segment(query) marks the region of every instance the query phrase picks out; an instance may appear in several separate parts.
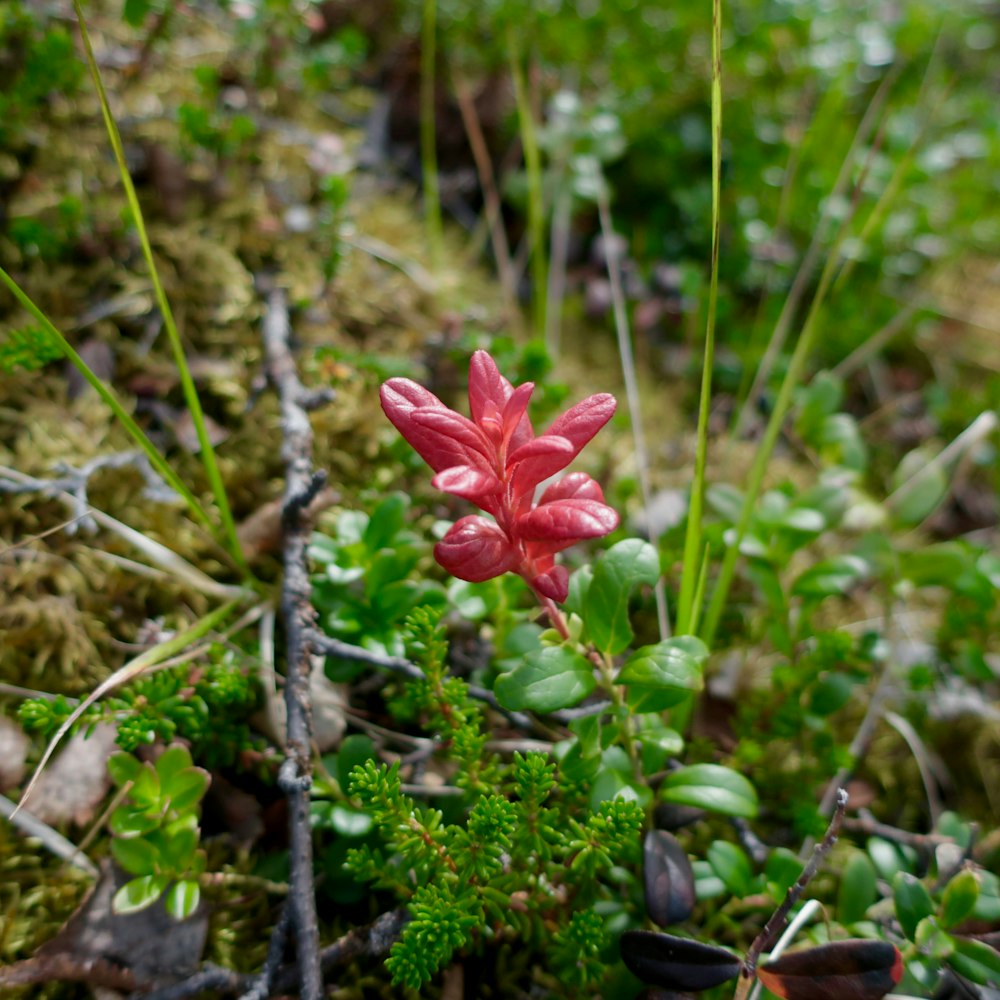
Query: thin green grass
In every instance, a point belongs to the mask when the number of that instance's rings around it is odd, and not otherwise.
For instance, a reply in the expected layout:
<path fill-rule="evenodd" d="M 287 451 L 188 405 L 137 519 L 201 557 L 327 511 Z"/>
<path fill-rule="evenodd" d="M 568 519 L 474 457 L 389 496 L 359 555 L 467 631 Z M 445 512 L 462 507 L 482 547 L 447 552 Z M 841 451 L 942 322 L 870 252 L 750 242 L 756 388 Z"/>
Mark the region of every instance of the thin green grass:
<path fill-rule="evenodd" d="M 106 385 L 90 368 L 65 337 L 9 274 L 0 266 L 0 279 L 20 303 L 45 330 L 67 358 L 94 389 L 147 457 L 153 467 L 187 504 L 196 519 L 215 534 L 217 530 L 212 520 L 197 498 L 165 459 L 157 448 L 135 421 L 110 386 Z"/>
<path fill-rule="evenodd" d="M 711 93 L 712 123 L 712 227 L 711 272 L 697 433 L 695 469 L 688 513 L 676 626 L 677 634 L 690 634 L 694 628 L 693 620 L 696 592 L 703 587 L 704 560 L 702 550 L 702 527 L 708 442 L 708 427 L 711 401 L 718 291 L 718 276 L 720 248 L 722 101 L 721 0 L 713 0 L 712 80 Z"/>
<path fill-rule="evenodd" d="M 169 340 L 181 383 L 186 404 L 197 436 L 201 461 L 218 509 L 222 527 L 222 540 L 231 557 L 248 577 L 251 573 L 244 558 L 213 446 L 210 439 L 204 415 L 176 324 L 159 275 L 135 188 L 128 170 L 120 134 L 112 114 L 86 25 L 81 0 L 73 0 L 88 66 L 97 91 L 106 128 L 153 285 L 155 295 Z"/>

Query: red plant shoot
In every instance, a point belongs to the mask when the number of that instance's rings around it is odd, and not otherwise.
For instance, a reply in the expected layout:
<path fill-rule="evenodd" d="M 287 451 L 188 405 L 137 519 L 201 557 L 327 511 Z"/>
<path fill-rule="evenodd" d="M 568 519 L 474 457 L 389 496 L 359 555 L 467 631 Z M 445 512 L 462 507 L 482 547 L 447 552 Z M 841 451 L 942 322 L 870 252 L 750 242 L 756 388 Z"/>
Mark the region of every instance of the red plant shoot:
<path fill-rule="evenodd" d="M 402 435 L 436 473 L 431 483 L 437 488 L 471 501 L 494 519 L 471 514 L 458 520 L 434 549 L 436 561 L 454 576 L 475 583 L 513 571 L 524 578 L 559 628 L 563 620 L 551 603 L 567 599 L 569 575 L 565 567 L 555 564 L 555 554 L 581 540 L 604 536 L 619 524 L 618 513 L 605 503 L 600 485 L 586 473 L 572 472 L 548 486 L 537 501 L 533 497 L 540 483 L 566 467 L 614 414 L 616 399 L 606 392 L 590 396 L 560 415 L 546 431 L 536 437 L 526 411 L 534 386 L 530 381 L 514 388 L 485 350 L 472 354 L 468 389 L 472 420 L 445 406 L 433 393 L 408 378 L 392 378 L 382 385 L 380 394 L 383 411 Z"/>

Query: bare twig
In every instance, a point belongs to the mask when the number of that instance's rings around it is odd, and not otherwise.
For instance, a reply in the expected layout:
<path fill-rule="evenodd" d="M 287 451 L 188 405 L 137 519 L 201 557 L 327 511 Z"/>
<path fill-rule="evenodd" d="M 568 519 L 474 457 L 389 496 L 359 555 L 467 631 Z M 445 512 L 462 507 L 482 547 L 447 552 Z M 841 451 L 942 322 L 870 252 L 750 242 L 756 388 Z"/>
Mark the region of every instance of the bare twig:
<path fill-rule="evenodd" d="M 741 972 L 741 982 L 749 983 L 753 979 L 759 957 L 770 948 L 771 944 L 781 933 L 787 924 L 789 913 L 818 871 L 823 861 L 836 842 L 848 802 L 848 793 L 842 788 L 837 791 L 836 809 L 823 839 L 814 849 L 810 858 L 796 882 L 790 887 L 783 901 L 754 940 L 744 960 Z"/>
<path fill-rule="evenodd" d="M 296 939 L 300 994 L 303 1000 L 320 1000 L 323 990 L 319 956 L 319 939 L 312 869 L 312 846 L 310 822 L 311 738 L 310 679 L 314 649 L 311 642 L 315 612 L 310 603 L 310 584 L 306 556 L 310 532 L 306 508 L 325 482 L 325 475 L 312 471 L 312 429 L 306 412 L 332 399 L 331 391 L 308 391 L 299 380 L 289 346 L 289 321 L 284 291 L 275 287 L 270 294 L 263 332 L 268 377 L 279 393 L 283 438 L 282 453 L 286 466 L 286 485 L 282 511 L 284 570 L 281 605 L 287 644 L 286 682 L 285 687 L 287 724 L 286 758 L 279 772 L 279 783 L 288 798 L 290 834 L 290 893 L 286 911 Z M 282 919 L 273 933 L 283 943 L 286 927 Z M 272 940 L 272 951 L 281 948 Z"/>

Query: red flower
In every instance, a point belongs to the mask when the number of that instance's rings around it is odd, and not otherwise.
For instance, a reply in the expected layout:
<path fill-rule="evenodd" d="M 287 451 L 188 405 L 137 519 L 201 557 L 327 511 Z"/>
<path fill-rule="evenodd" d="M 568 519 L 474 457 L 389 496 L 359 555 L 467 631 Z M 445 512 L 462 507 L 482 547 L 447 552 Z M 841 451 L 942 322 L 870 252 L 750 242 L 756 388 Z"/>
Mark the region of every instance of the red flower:
<path fill-rule="evenodd" d="M 437 488 L 469 500 L 496 520 L 473 515 L 461 518 L 434 549 L 437 561 L 456 577 L 477 583 L 511 571 L 519 573 L 541 597 L 563 602 L 568 594 L 568 570 L 555 564 L 554 554 L 583 539 L 603 536 L 619 525 L 618 513 L 605 504 L 601 486 L 586 473 L 571 473 L 550 485 L 535 504 L 536 486 L 567 466 L 616 411 L 616 398 L 606 393 L 592 395 L 561 415 L 544 433 L 536 437 L 526 412 L 534 386 L 531 382 L 514 388 L 500 373 L 491 355 L 480 349 L 471 358 L 469 384 L 471 420 L 445 406 L 434 394 L 407 378 L 392 378 L 379 390 L 383 409 L 392 423 L 436 473 L 431 483 Z"/>

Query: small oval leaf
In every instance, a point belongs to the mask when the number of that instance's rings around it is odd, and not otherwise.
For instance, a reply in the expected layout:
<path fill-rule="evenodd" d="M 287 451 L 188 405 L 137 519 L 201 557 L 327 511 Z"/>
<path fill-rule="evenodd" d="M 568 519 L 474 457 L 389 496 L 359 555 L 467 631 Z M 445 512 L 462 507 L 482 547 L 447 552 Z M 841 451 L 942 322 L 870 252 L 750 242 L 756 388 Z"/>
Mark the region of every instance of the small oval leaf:
<path fill-rule="evenodd" d="M 497 679 L 495 686 L 495 693 L 500 704 L 511 711 L 527 709 L 538 712 L 549 712 L 575 705 L 592 692 L 596 686 L 592 665 L 581 654 L 562 646 L 552 646 L 527 655 L 521 665 Z"/>
<path fill-rule="evenodd" d="M 747 818 L 755 818 L 758 808 L 757 793 L 750 782 L 740 774 L 729 768 L 713 764 L 697 764 L 676 769 L 667 776 L 662 787 L 661 798 L 672 803 L 699 807 L 729 815 Z"/>
<path fill-rule="evenodd" d="M 693 872 L 689 859 L 677 839 L 666 830 L 651 830 L 646 833 L 644 841 L 644 875 L 646 908 L 650 919 L 659 926 L 663 927 L 682 922 L 688 919 L 693 911 L 695 903 L 695 889 Z"/>
<path fill-rule="evenodd" d="M 627 931 L 622 935 L 620 943 L 621 956 L 626 967 L 644 983 L 673 990 L 696 991 L 710 989 L 736 977 L 740 970 L 740 960 L 724 949 L 692 940 L 650 931 Z"/>
<path fill-rule="evenodd" d="M 934 904 L 927 889 L 919 879 L 909 873 L 901 872 L 896 875 L 893 885 L 896 915 L 905 936 L 911 941 L 915 940 L 916 929 L 920 921 L 934 913 Z"/>
<path fill-rule="evenodd" d="M 892 943 L 875 940 L 851 939 L 791 953 L 760 966 L 757 972 L 758 978 L 772 993 L 787 1000 L 879 1000 L 899 982 L 903 971 L 901 954 Z"/>

